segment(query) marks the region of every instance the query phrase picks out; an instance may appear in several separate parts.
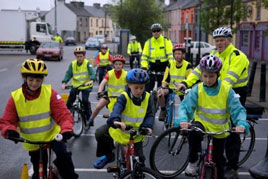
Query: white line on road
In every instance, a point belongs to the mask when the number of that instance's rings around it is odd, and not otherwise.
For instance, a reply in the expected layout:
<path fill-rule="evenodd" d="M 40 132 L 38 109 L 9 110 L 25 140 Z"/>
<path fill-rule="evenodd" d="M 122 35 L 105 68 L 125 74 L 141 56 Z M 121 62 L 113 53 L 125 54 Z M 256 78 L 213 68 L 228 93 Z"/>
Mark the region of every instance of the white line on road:
<path fill-rule="evenodd" d="M 0 69 L 0 72 L 3 72 L 9 70 L 6 68 L 2 68 L 4 69 Z"/>

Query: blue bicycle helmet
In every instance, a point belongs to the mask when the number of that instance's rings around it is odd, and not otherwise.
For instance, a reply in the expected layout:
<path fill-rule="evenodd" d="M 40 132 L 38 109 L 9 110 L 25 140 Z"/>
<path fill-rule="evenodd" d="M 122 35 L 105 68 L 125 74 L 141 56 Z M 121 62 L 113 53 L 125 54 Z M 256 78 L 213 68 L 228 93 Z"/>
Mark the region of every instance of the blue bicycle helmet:
<path fill-rule="evenodd" d="M 136 68 L 135 68 L 131 70 L 127 73 L 126 79 L 127 83 L 142 84 L 147 84 L 145 83 L 149 82 L 149 77 L 148 73 L 144 70 Z"/>

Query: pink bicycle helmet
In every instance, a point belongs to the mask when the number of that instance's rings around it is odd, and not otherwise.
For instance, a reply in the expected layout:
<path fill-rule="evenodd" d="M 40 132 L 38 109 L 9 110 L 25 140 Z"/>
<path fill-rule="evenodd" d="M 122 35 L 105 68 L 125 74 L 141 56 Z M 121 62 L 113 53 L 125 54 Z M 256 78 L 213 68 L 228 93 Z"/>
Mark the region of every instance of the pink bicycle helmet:
<path fill-rule="evenodd" d="M 210 72 L 219 72 L 221 70 L 222 66 L 222 62 L 220 58 L 213 55 L 208 55 L 204 56 L 201 60 L 199 66 L 200 64 L 200 67 L 201 71 Z"/>

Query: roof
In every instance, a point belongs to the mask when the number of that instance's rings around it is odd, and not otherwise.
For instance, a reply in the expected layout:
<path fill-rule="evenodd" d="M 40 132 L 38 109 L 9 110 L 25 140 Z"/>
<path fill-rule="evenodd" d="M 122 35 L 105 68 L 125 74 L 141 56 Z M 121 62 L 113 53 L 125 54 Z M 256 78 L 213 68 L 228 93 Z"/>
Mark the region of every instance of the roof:
<path fill-rule="evenodd" d="M 86 6 L 84 7 L 86 11 L 90 14 L 92 14 L 89 16 L 98 17 L 105 17 L 105 13 L 102 8 L 97 8 L 93 6 Z"/>
<path fill-rule="evenodd" d="M 197 6 L 199 4 L 199 0 L 190 0 L 190 1 L 185 4 L 184 4 L 182 8 L 185 9 Z"/>
<path fill-rule="evenodd" d="M 78 16 L 85 16 L 87 17 L 92 15 L 83 7 L 85 7 L 83 3 L 81 2 L 72 2 L 69 4 L 67 3 L 65 4 L 66 6 L 67 7 Z"/>
<path fill-rule="evenodd" d="M 165 10 L 166 11 L 170 11 L 178 9 L 181 9 L 182 7 L 192 1 L 190 0 L 178 0 L 174 3 L 173 3 L 168 6 L 167 7 Z"/>

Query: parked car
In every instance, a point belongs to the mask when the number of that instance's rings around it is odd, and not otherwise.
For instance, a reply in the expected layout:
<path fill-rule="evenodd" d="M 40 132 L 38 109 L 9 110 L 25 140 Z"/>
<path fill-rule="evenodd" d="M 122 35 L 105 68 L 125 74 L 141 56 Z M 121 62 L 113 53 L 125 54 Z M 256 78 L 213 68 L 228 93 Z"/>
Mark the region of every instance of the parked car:
<path fill-rule="evenodd" d="M 86 42 L 85 44 L 85 48 L 87 49 L 94 48 L 99 48 L 100 47 L 100 43 L 98 39 L 94 37 L 89 37 Z"/>
<path fill-rule="evenodd" d="M 59 61 L 63 59 L 63 49 L 62 45 L 57 42 L 43 42 L 38 49 L 36 54 L 36 58 L 39 59 L 45 60 L 46 59 L 54 59 Z"/>
<path fill-rule="evenodd" d="M 97 35 L 93 37 L 97 38 L 100 43 L 105 43 L 105 39 L 104 35 Z"/>
<path fill-rule="evenodd" d="M 200 41 L 200 49 L 201 57 L 202 57 L 206 55 L 210 54 L 211 51 L 215 48 L 216 48 L 215 46 L 208 44 L 210 43 Z M 193 55 L 193 59 L 196 59 L 198 53 L 199 41 L 192 41 L 191 43 L 192 49 L 191 47 L 191 52 Z"/>
<path fill-rule="evenodd" d="M 65 44 L 66 46 L 71 45 L 76 45 L 76 43 L 74 37 L 67 37 L 65 41 Z"/>

